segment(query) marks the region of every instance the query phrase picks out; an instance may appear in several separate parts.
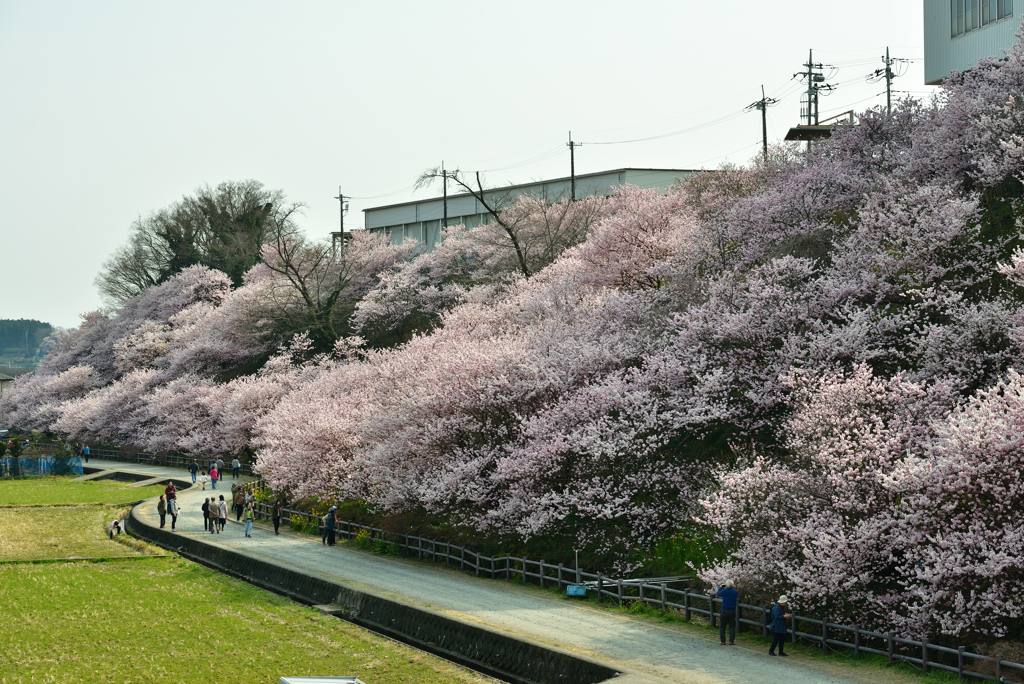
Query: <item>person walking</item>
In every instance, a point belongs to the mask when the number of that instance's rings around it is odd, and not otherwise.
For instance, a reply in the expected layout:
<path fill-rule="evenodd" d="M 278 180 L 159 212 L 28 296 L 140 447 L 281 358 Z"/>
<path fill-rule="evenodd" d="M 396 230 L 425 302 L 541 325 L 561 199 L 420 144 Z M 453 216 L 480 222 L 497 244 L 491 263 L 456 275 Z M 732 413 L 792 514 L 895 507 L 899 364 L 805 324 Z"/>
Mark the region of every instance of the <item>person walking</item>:
<path fill-rule="evenodd" d="M 235 493 L 233 501 L 236 513 L 236 521 L 240 521 L 244 506 L 244 492 L 240 487 Z"/>
<path fill-rule="evenodd" d="M 730 579 L 720 586 L 716 594 L 722 599 L 720 618 L 720 641 L 722 645 L 726 644 L 726 631 L 727 625 L 729 632 L 729 645 L 734 645 L 735 641 L 738 591 L 734 587 L 734 582 Z"/>
<path fill-rule="evenodd" d="M 167 511 L 167 503 L 165 499 L 165 495 L 161 495 L 157 506 L 157 510 L 160 518 L 160 528 L 165 528 L 165 523 Z"/>
<path fill-rule="evenodd" d="M 89 446 L 86 443 L 83 447 L 82 452 L 85 462 L 85 463 L 89 464 L 90 450 Z"/>
<path fill-rule="evenodd" d="M 778 655 L 784 657 L 789 656 L 784 651 L 785 638 L 787 634 L 787 630 L 786 621 L 792 616 L 786 612 L 788 605 L 788 597 L 782 594 L 771 610 L 771 629 L 773 633 L 773 639 L 769 651 L 769 656 L 776 656 L 775 650 L 777 645 L 779 651 Z"/>
<path fill-rule="evenodd" d="M 220 495 L 218 505 L 219 516 L 218 520 L 221 532 L 225 530 L 227 515 L 228 508 L 223 495 Z"/>
<path fill-rule="evenodd" d="M 224 463 L 222 458 L 218 457 L 216 461 L 216 468 L 219 473 L 223 473 L 224 469 Z M 223 477 L 221 474 L 221 480 Z"/>
<path fill-rule="evenodd" d="M 279 500 L 275 500 L 272 509 L 272 519 L 274 526 L 275 531 L 275 535 L 279 535 L 279 531 L 281 519 L 282 508 Z"/>
<path fill-rule="evenodd" d="M 176 521 L 179 513 L 179 508 L 175 496 L 171 496 L 167 502 L 167 506 L 168 512 L 171 516 L 172 522 L 172 531 L 175 530 L 176 525 Z"/>
<path fill-rule="evenodd" d="M 209 475 L 211 480 L 212 485 L 212 489 L 216 489 L 217 482 L 219 478 L 219 471 L 216 466 L 211 468 Z"/>
<path fill-rule="evenodd" d="M 196 483 L 197 479 L 197 475 L 199 471 L 199 467 L 197 462 L 194 458 L 190 463 L 188 467 L 190 473 L 192 478 L 192 482 Z"/>
<path fill-rule="evenodd" d="M 248 503 L 245 508 L 244 514 L 245 524 L 245 537 L 251 537 L 252 526 L 254 515 L 252 504 Z"/>
<path fill-rule="evenodd" d="M 205 470 L 204 469 L 198 477 L 198 481 L 201 487 L 201 490 L 205 491 L 205 485 L 210 480 Z"/>
<path fill-rule="evenodd" d="M 336 507 L 332 505 L 327 514 L 326 526 L 327 535 L 327 546 L 335 546 L 335 534 L 337 521 L 336 512 Z"/>
<path fill-rule="evenodd" d="M 239 479 L 240 465 L 241 465 L 239 460 L 236 456 L 231 462 L 232 470 L 232 479 Z"/>
<path fill-rule="evenodd" d="M 206 498 L 202 506 L 202 510 L 204 515 L 204 530 L 209 530 L 210 526 L 209 522 L 210 516 L 210 499 Z"/>
<path fill-rule="evenodd" d="M 172 496 L 176 496 L 176 488 L 172 481 L 168 480 L 167 486 L 165 488 L 165 497 L 169 500 Z"/>

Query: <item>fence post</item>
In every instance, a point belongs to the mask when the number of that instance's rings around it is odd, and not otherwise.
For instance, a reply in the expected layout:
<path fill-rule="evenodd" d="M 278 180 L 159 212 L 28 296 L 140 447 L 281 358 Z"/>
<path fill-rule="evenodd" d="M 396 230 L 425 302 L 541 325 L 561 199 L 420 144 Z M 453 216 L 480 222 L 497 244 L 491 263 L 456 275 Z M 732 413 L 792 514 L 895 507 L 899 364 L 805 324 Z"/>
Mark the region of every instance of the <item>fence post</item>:
<path fill-rule="evenodd" d="M 769 615 L 770 612 L 769 609 L 763 607 L 761 608 L 762 614 L 762 636 L 767 637 L 769 633 L 768 625 Z"/>
<path fill-rule="evenodd" d="M 861 631 L 859 625 L 854 624 L 854 647 L 855 657 L 859 657 L 861 649 Z"/>
<path fill-rule="evenodd" d="M 666 585 L 663 581 L 660 585 L 660 590 L 661 608 L 663 612 L 667 612 L 666 589 Z"/>
<path fill-rule="evenodd" d="M 496 569 L 495 567 L 496 563 L 496 557 L 489 557 L 490 565 L 490 577 L 492 580 L 495 579 Z"/>
<path fill-rule="evenodd" d="M 827 618 L 822 618 L 822 650 L 824 654 L 827 649 L 828 635 L 829 637 L 828 629 L 828 625 Z"/>
<path fill-rule="evenodd" d="M 450 556 L 451 546 L 450 542 L 446 542 L 446 547 L 445 558 L 446 566 L 450 565 Z"/>
<path fill-rule="evenodd" d="M 476 570 L 475 574 L 478 578 L 480 575 L 481 556 L 478 554 L 476 554 L 476 559 L 475 566 Z"/>
<path fill-rule="evenodd" d="M 598 602 L 603 604 L 603 578 L 601 574 L 597 572 L 597 582 Z"/>
<path fill-rule="evenodd" d="M 431 542 L 431 558 L 432 562 L 436 562 L 436 541 L 432 539 Z"/>
<path fill-rule="evenodd" d="M 791 643 L 797 643 L 797 638 L 796 634 L 797 630 L 797 616 L 795 612 L 791 614 L 792 629 L 791 630 Z"/>
<path fill-rule="evenodd" d="M 524 555 L 522 563 L 523 563 L 522 574 L 522 579 L 525 584 L 527 581 L 527 570 L 528 558 Z"/>
<path fill-rule="evenodd" d="M 509 556 L 506 552 L 505 561 L 505 579 L 510 581 L 511 577 L 511 572 L 510 567 Z"/>
<path fill-rule="evenodd" d="M 417 536 L 417 540 L 418 560 L 422 561 L 423 559 L 422 537 Z"/>
<path fill-rule="evenodd" d="M 965 661 L 965 647 L 961 645 L 958 649 L 958 675 L 960 680 L 964 679 Z"/>
<path fill-rule="evenodd" d="M 922 670 L 926 673 L 930 672 L 930 668 L 928 664 L 928 650 L 926 638 L 924 638 L 921 643 L 922 647 Z"/>
<path fill-rule="evenodd" d="M 687 622 L 691 620 L 690 597 L 690 592 L 686 591 L 684 593 L 684 618 Z"/>
<path fill-rule="evenodd" d="M 714 597 L 709 597 L 709 618 L 711 627 L 716 627 L 716 618 L 714 608 L 715 608 L 714 601 Z"/>
<path fill-rule="evenodd" d="M 645 602 L 645 584 L 641 581 L 638 586 L 638 591 L 640 604 L 643 605 Z"/>
<path fill-rule="evenodd" d="M 617 584 L 618 604 L 621 608 L 623 597 L 623 585 L 621 579 L 616 579 Z"/>
<path fill-rule="evenodd" d="M 888 648 L 888 664 L 893 664 L 895 657 L 895 646 L 894 637 L 891 632 L 887 634 Z"/>
<path fill-rule="evenodd" d="M 465 549 L 462 547 L 460 547 L 460 570 L 464 570 L 465 568 Z"/>
<path fill-rule="evenodd" d="M 563 577 L 563 564 L 559 563 L 557 571 L 558 590 L 560 593 L 562 589 Z"/>
<path fill-rule="evenodd" d="M 997 681 L 1002 681 L 1003 677 L 1002 666 L 1002 659 L 998 656 L 996 659 L 996 675 Z"/>
<path fill-rule="evenodd" d="M 539 581 L 541 589 L 545 588 L 545 562 L 542 558 L 539 563 Z"/>

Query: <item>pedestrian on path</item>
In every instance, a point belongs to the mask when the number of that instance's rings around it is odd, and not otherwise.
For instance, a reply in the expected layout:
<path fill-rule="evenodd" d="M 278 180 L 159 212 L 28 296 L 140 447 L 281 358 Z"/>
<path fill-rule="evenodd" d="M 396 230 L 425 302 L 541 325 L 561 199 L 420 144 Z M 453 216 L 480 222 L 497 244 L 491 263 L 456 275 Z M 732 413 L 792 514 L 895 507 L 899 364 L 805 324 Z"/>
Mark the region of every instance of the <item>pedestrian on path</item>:
<path fill-rule="evenodd" d="M 233 500 L 235 508 L 236 514 L 236 521 L 240 521 L 241 517 L 244 507 L 244 492 L 240 487 L 235 493 L 234 500 Z"/>
<path fill-rule="evenodd" d="M 167 503 L 165 499 L 165 495 L 161 495 L 157 506 L 157 510 L 160 518 L 160 528 L 165 528 L 165 523 L 167 511 Z"/>
<path fill-rule="evenodd" d="M 204 515 L 204 530 L 209 530 L 211 526 L 210 525 L 210 499 L 206 498 L 202 506 L 202 510 Z"/>
<path fill-rule="evenodd" d="M 219 478 L 219 472 L 216 466 L 210 469 L 210 477 L 212 484 L 212 489 L 216 489 L 217 482 Z"/>
<path fill-rule="evenodd" d="M 240 463 L 239 459 L 236 457 L 231 461 L 232 471 L 232 479 L 239 479 Z"/>
<path fill-rule="evenodd" d="M 209 479 L 207 473 L 204 469 L 199 476 L 198 481 L 201 486 L 201 490 L 205 491 L 205 486 Z"/>
<path fill-rule="evenodd" d="M 279 531 L 281 519 L 281 515 L 282 509 L 280 502 L 280 500 L 276 500 L 273 505 L 272 510 L 272 518 L 274 526 L 275 531 L 275 535 L 279 535 Z"/>
<path fill-rule="evenodd" d="M 216 461 L 216 468 L 218 472 L 219 473 L 223 473 L 224 469 L 224 463 L 222 459 L 223 458 L 218 457 Z M 223 479 L 222 475 L 221 474 L 221 479 Z"/>
<path fill-rule="evenodd" d="M 218 521 L 221 531 L 225 530 L 228 509 L 223 495 L 220 495 L 217 509 L 218 507 L 219 516 Z"/>
<path fill-rule="evenodd" d="M 167 504 L 168 512 L 172 518 L 172 531 L 175 530 L 176 525 L 176 521 L 179 513 L 179 508 L 176 500 L 176 496 L 171 496 L 168 500 Z"/>
<path fill-rule="evenodd" d="M 199 467 L 197 462 L 194 458 L 189 465 L 188 468 L 192 478 L 192 482 L 196 483 L 197 479 L 197 475 L 199 471 Z"/>
<path fill-rule="evenodd" d="M 169 500 L 172 496 L 176 496 L 176 488 L 172 481 L 168 480 L 167 486 L 165 488 L 165 497 Z"/>
<path fill-rule="evenodd" d="M 734 587 L 734 582 L 730 579 L 718 588 L 717 594 L 722 600 L 720 619 L 720 641 L 722 645 L 726 644 L 726 631 L 727 625 L 729 630 L 729 645 L 734 645 L 735 641 L 738 591 Z"/>
<path fill-rule="evenodd" d="M 86 444 L 85 444 L 82 451 L 84 459 L 87 464 L 89 463 L 90 451 L 90 447 Z"/>
<path fill-rule="evenodd" d="M 337 521 L 336 512 L 336 507 L 332 506 L 328 512 L 325 526 L 327 535 L 327 546 L 335 546 L 335 533 Z"/>
<path fill-rule="evenodd" d="M 779 598 L 777 603 L 772 607 L 771 614 L 771 626 L 773 634 L 773 639 L 769 651 L 769 656 L 776 656 L 775 650 L 777 645 L 779 650 L 778 655 L 784 657 L 789 656 L 784 651 L 785 638 L 787 634 L 787 630 L 786 621 L 792 617 L 786 612 L 788 605 L 788 597 L 782 594 Z"/>
<path fill-rule="evenodd" d="M 251 537 L 252 526 L 254 514 L 252 504 L 248 503 L 245 508 L 244 514 L 245 522 L 245 537 Z"/>

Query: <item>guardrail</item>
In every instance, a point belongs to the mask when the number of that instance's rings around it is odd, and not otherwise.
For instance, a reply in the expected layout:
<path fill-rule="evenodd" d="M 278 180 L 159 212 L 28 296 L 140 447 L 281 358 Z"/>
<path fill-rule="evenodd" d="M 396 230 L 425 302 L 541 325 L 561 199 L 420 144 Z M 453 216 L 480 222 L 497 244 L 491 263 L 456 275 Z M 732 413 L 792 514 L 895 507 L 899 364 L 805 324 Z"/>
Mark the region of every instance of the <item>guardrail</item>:
<path fill-rule="evenodd" d="M 339 520 L 336 534 L 352 540 L 364 532 L 373 544 L 381 545 L 384 549 L 431 562 L 438 562 L 493 579 L 520 579 L 524 582 L 534 581 L 542 588 L 557 585 L 559 592 L 569 585 L 586 585 L 595 591 L 599 602 L 614 601 L 620 606 L 634 601 L 665 611 L 677 611 L 689 622 L 694 614 L 707 618 L 713 627 L 721 617 L 721 600 L 713 595 L 668 587 L 666 582 L 655 583 L 617 578 L 512 555 L 490 557 L 454 544 L 404 533 L 388 532 L 380 528 Z M 887 657 L 889 664 L 903 662 L 920 668 L 925 672 L 935 669 L 958 674 L 960 679 L 970 678 L 1018 684 L 1024 684 L 1024 664 L 971 652 L 964 647 L 953 648 L 879 632 L 800 615 L 792 611 L 787 635 L 794 644 L 801 638 L 826 650 L 847 649 L 857 655 L 868 653 Z M 747 626 L 767 637 L 769 607 L 740 603 L 736 612 L 737 629 Z M 320 516 L 282 507 L 282 522 L 294 527 L 299 524 L 323 531 Z M 271 504 L 254 502 L 257 518 L 271 520 Z M 261 479 L 243 486 L 250 492 L 270 489 Z M 989 663 L 995 676 L 967 668 L 980 663 Z M 1007 678 L 1012 671 L 1017 679 Z"/>
<path fill-rule="evenodd" d="M 115 449 L 95 448 L 90 447 L 89 458 L 97 458 L 122 462 L 156 465 L 187 470 L 192 460 L 197 460 L 201 469 L 205 469 L 211 461 L 208 459 L 200 460 L 193 457 L 171 454 L 140 451 L 124 451 Z M 251 464 L 242 463 L 240 467 L 240 473 L 249 476 L 255 476 Z M 35 446 L 46 447 L 56 447 L 59 446 L 51 443 L 40 442 Z M 225 471 L 230 472 L 230 462 L 225 462 Z M 86 456 L 82 456 L 83 464 Z"/>

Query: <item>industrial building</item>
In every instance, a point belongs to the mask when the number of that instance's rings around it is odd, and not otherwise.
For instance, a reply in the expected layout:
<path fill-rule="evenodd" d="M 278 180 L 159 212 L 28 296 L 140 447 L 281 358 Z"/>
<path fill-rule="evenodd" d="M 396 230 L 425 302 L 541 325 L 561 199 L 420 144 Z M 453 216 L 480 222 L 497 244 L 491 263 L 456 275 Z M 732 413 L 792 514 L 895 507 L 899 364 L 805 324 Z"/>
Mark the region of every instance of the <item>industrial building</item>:
<path fill-rule="evenodd" d="M 441 197 L 364 209 L 364 226 L 366 230 L 390 235 L 392 243 L 398 244 L 409 238 L 417 239 L 432 249 L 440 239 L 445 208 L 445 200 Z M 640 169 L 627 168 L 575 176 L 576 197 L 612 194 L 615 187 L 628 184 L 645 188 L 654 188 L 663 193 L 678 180 L 697 171 L 680 169 Z M 488 204 L 495 202 L 504 204 L 522 195 L 532 195 L 551 201 L 557 201 L 571 196 L 572 178 L 567 177 L 544 181 L 485 189 L 484 197 Z M 474 227 L 490 220 L 487 211 L 475 197 L 467 192 L 447 196 L 447 225 L 462 225 Z M 449 181 L 449 191 L 454 185 Z"/>
<path fill-rule="evenodd" d="M 1016 42 L 1016 32 L 1020 24 L 1020 19 L 1015 17 L 1013 0 L 924 0 L 924 64 L 926 85 L 937 85 L 952 71 L 965 72 L 986 57 L 999 57 Z"/>

